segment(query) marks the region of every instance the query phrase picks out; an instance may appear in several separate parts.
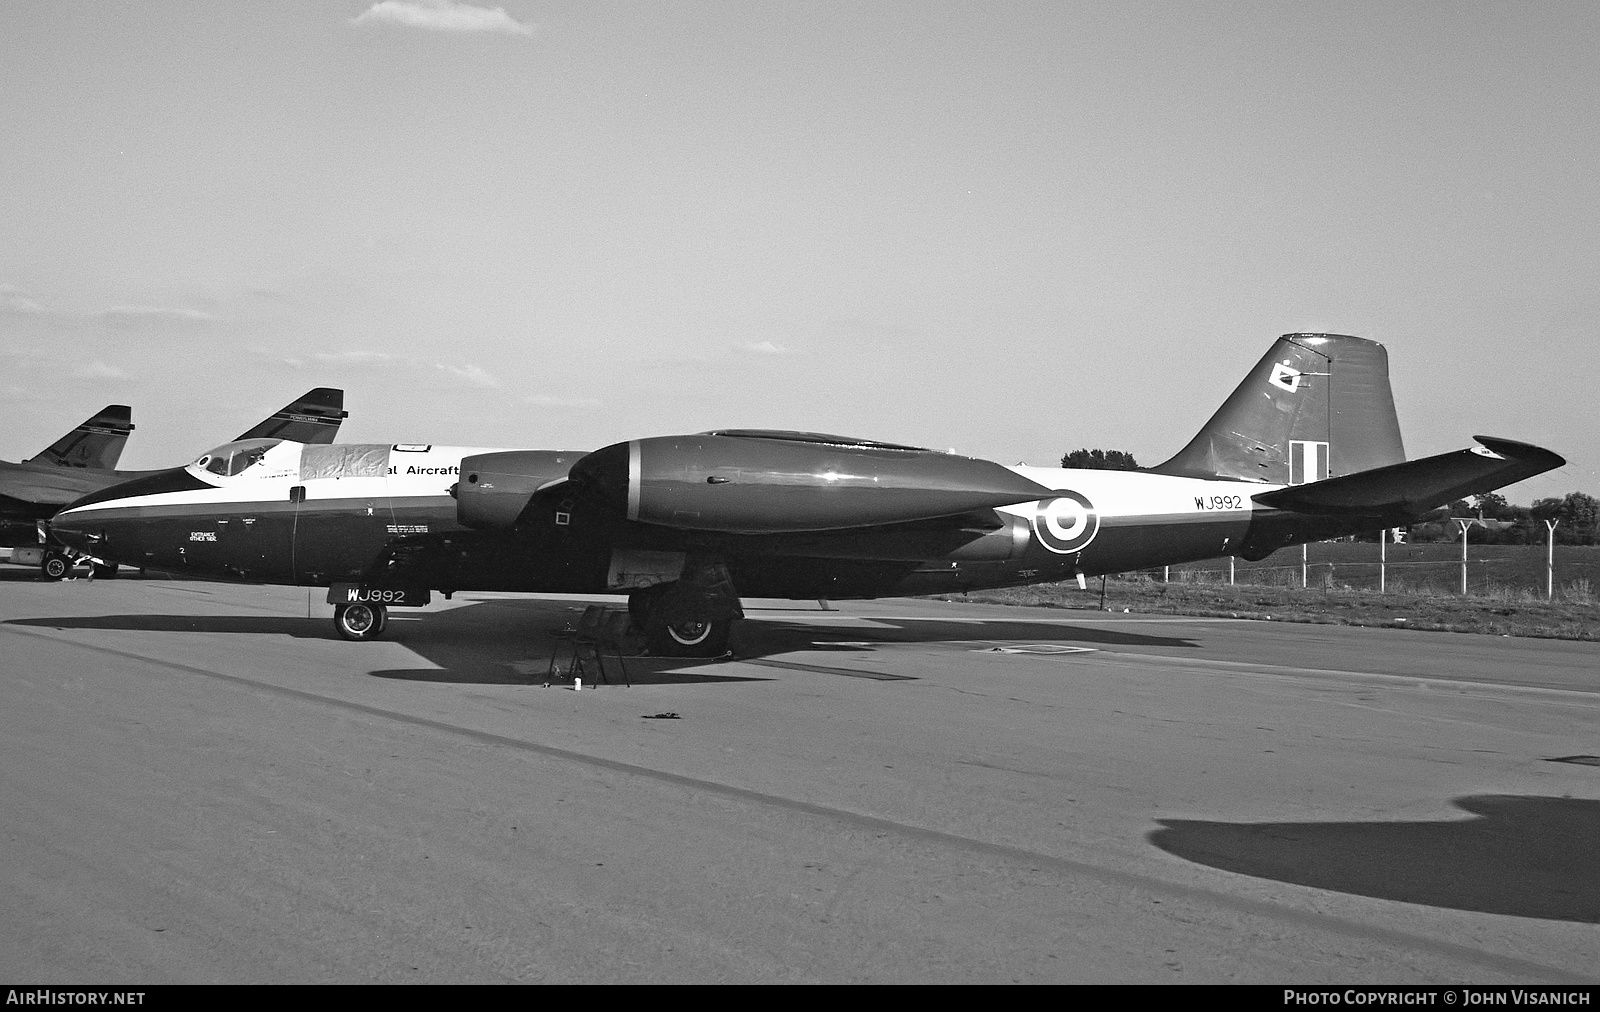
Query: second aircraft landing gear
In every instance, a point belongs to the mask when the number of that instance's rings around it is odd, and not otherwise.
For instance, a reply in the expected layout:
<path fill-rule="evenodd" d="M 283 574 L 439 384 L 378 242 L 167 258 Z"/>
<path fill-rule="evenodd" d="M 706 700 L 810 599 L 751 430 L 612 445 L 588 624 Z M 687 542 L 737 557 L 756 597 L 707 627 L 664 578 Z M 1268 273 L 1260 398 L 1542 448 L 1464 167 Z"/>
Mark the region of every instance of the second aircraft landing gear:
<path fill-rule="evenodd" d="M 40 570 L 45 579 L 58 582 L 66 577 L 71 568 L 71 561 L 66 557 L 54 551 L 46 553 L 40 564 Z"/>
<path fill-rule="evenodd" d="M 334 611 L 334 624 L 341 638 L 353 641 L 365 641 L 375 639 L 383 633 L 387 620 L 387 609 L 383 604 L 354 603 L 336 605 Z"/>

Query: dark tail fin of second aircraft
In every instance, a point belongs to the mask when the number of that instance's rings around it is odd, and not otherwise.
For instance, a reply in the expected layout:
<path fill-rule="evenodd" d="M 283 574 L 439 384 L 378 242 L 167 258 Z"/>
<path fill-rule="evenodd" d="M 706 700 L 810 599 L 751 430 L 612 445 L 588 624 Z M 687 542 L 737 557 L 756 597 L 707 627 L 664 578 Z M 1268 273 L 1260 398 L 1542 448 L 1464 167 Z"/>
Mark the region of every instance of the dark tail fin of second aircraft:
<path fill-rule="evenodd" d="M 36 456 L 31 461 L 52 463 L 60 466 L 110 470 L 116 467 L 129 434 L 135 427 L 131 421 L 131 408 L 125 405 L 108 405 Z"/>
<path fill-rule="evenodd" d="M 1158 473 L 1201 478 L 1223 478 L 1284 484 L 1302 484 L 1400 463 L 1406 459 L 1388 378 L 1387 353 L 1382 345 L 1362 338 L 1329 334 L 1290 334 L 1279 338 L 1202 430 L 1174 457 L 1150 470 Z"/>
<path fill-rule="evenodd" d="M 328 444 L 334 441 L 342 421 L 349 413 L 342 408 L 343 390 L 330 388 L 315 388 L 236 438 L 240 440 L 260 438 L 278 438 L 313 444 Z"/>

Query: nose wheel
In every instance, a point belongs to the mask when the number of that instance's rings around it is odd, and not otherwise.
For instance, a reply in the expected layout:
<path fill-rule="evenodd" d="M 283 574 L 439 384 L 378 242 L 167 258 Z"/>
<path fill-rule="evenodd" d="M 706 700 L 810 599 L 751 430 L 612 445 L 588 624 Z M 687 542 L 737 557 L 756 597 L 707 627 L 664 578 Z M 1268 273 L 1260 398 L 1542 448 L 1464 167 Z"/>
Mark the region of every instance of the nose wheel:
<path fill-rule="evenodd" d="M 71 566 L 70 561 L 64 556 L 55 552 L 47 552 L 40 564 L 40 570 L 46 580 L 57 581 L 62 580 L 69 573 Z"/>
<path fill-rule="evenodd" d="M 337 605 L 334 611 L 334 624 L 339 635 L 344 639 L 358 642 L 376 639 L 383 633 L 387 620 L 387 608 L 380 604 L 354 603 Z"/>

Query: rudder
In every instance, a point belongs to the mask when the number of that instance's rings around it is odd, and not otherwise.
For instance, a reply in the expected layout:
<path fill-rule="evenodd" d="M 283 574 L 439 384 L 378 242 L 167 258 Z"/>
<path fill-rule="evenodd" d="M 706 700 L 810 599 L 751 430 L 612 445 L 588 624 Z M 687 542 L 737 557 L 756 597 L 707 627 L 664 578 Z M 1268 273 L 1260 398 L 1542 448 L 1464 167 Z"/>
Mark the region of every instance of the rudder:
<path fill-rule="evenodd" d="M 1403 462 L 1405 455 L 1389 381 L 1386 350 L 1376 342 L 1346 335 L 1297 333 L 1281 336 L 1195 437 L 1175 456 L 1150 470 L 1157 473 L 1188 477 L 1233 479 L 1278 484 L 1300 484 Z"/>

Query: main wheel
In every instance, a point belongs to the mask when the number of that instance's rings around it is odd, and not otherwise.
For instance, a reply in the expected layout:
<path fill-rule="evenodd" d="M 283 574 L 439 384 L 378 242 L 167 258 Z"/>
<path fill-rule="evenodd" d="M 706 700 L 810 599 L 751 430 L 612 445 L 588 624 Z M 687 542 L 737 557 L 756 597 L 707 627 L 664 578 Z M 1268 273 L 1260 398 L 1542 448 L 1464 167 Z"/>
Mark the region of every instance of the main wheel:
<path fill-rule="evenodd" d="M 64 556 L 50 551 L 44 557 L 40 564 L 41 572 L 45 579 L 53 581 L 62 580 L 70 570 L 70 563 Z"/>
<path fill-rule="evenodd" d="M 386 625 L 387 611 L 385 606 L 376 604 L 356 603 L 335 606 L 334 621 L 336 629 L 341 637 L 353 641 L 365 641 L 375 639 L 381 635 Z"/>
<path fill-rule="evenodd" d="M 718 657 L 726 652 L 733 619 L 694 620 L 671 623 L 661 622 L 653 623 L 648 631 L 649 648 L 651 653 L 661 656 L 694 657 Z"/>

